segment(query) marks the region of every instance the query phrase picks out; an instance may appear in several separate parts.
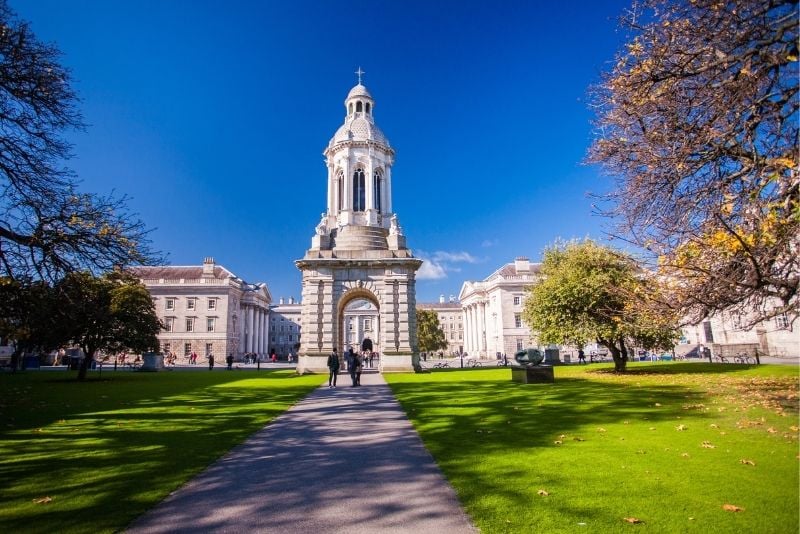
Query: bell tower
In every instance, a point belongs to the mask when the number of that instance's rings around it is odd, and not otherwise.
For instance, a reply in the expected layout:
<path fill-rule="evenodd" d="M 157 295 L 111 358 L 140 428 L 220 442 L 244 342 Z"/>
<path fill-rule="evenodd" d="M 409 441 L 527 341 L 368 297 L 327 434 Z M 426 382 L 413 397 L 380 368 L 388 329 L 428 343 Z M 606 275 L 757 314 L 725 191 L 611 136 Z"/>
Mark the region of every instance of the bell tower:
<path fill-rule="evenodd" d="M 396 153 L 374 120 L 375 100 L 361 81 L 362 70 L 358 69 L 359 80 L 345 98 L 345 121 L 337 130 L 323 152 L 327 170 L 327 189 L 326 210 L 322 213 L 304 258 L 295 262 L 302 273 L 302 335 L 297 372 L 326 371 L 327 357 L 335 346 L 341 355 L 347 348 L 349 337 L 345 335 L 344 312 L 358 301 L 368 301 L 378 309 L 376 349 L 379 353 L 379 368 L 383 371 L 411 370 L 417 356 L 415 274 L 421 263 L 406 246 L 406 239 L 392 205 L 392 167 Z"/>

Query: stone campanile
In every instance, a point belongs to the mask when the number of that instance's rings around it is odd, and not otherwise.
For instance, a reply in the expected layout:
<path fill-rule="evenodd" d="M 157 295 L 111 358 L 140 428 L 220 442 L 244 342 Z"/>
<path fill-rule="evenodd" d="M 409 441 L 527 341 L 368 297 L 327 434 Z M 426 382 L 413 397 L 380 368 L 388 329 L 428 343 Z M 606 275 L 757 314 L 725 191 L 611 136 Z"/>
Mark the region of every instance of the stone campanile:
<path fill-rule="evenodd" d="M 368 323 L 371 329 L 370 339 L 379 355 L 379 370 L 384 371 L 411 371 L 418 358 L 416 327 L 415 274 L 421 263 L 406 246 L 406 240 L 392 205 L 392 168 L 395 152 L 374 120 L 375 101 L 361 81 L 362 72 L 359 68 L 359 83 L 351 89 L 344 102 L 346 113 L 343 125 L 339 127 L 324 151 L 327 169 L 327 202 L 305 256 L 295 263 L 302 273 L 302 335 L 298 361 L 298 372 L 326 372 L 327 357 L 335 346 L 341 355 L 350 345 L 357 351 L 364 339 L 354 339 L 348 315 L 359 307 L 377 311 L 377 324 Z"/>

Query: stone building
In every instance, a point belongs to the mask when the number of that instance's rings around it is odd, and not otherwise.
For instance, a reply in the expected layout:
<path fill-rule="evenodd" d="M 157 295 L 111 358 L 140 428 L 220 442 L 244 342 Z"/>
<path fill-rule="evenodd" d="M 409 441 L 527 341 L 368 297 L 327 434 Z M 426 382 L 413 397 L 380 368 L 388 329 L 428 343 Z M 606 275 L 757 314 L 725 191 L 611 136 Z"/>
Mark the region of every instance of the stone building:
<path fill-rule="evenodd" d="M 290 355 L 297 355 L 302 332 L 301 319 L 302 306 L 291 297 L 286 302 L 281 298 L 278 304 L 271 306 L 269 322 L 269 339 L 268 354 L 274 349 L 279 359 L 284 360 Z"/>
<path fill-rule="evenodd" d="M 327 172 L 326 210 L 322 214 L 308 250 L 296 264 L 302 273 L 302 320 L 303 331 L 297 372 L 325 372 L 327 357 L 335 346 L 341 352 L 350 341 L 360 344 L 364 339 L 347 338 L 346 317 L 358 309 L 369 311 L 374 321 L 371 325 L 380 354 L 381 371 L 410 370 L 417 356 L 415 297 L 415 274 L 421 263 L 406 246 L 406 240 L 392 204 L 392 167 L 396 153 L 374 121 L 375 101 L 361 82 L 359 70 L 359 83 L 351 89 L 345 100 L 345 119 L 324 150 Z"/>
<path fill-rule="evenodd" d="M 518 257 L 514 262 L 504 265 L 482 281 L 467 281 L 463 283 L 459 298 L 464 316 L 465 351 L 471 356 L 495 358 L 499 354 L 512 355 L 523 348 L 536 345 L 535 338 L 522 319 L 523 306 L 526 294 L 524 290 L 538 279 L 540 264 L 532 263 L 526 257 Z"/>
<path fill-rule="evenodd" d="M 455 296 L 451 295 L 448 302 L 445 301 L 445 296 L 440 294 L 439 303 L 417 303 L 417 309 L 430 310 L 436 313 L 441 328 L 444 333 L 448 346 L 445 350 L 448 355 L 457 355 L 463 353 L 464 349 L 464 314 L 460 303 L 456 301 Z"/>
<path fill-rule="evenodd" d="M 215 264 L 214 259 L 209 257 L 199 266 L 174 266 L 134 267 L 129 270 L 145 284 L 153 299 L 157 315 L 165 326 L 159 337 L 162 352 L 173 352 L 180 358 L 187 357 L 192 351 L 197 352 L 199 362 L 212 353 L 221 364 L 228 353 L 233 353 L 238 361 L 244 353 L 255 353 L 265 357 L 268 348 L 267 327 L 271 297 L 266 284 L 248 284 L 224 267 Z"/>
<path fill-rule="evenodd" d="M 789 317 L 785 314 L 780 314 L 770 320 L 760 322 L 752 327 L 747 327 L 750 321 L 750 314 L 739 308 L 716 314 L 699 324 L 683 327 L 681 343 L 676 351 L 683 353 L 692 352 L 696 346 L 703 345 L 709 347 L 714 355 L 732 357 L 741 354 L 754 355 L 757 350 L 760 355 L 781 358 L 797 359 L 800 354 L 800 329 L 790 323 Z"/>

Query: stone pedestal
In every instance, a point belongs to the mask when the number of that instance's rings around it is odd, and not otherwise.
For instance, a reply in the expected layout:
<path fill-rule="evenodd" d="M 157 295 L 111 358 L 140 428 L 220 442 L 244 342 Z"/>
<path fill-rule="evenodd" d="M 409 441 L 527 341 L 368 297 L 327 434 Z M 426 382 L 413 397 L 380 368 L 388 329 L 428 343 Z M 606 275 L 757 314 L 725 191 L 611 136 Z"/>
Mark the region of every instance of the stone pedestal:
<path fill-rule="evenodd" d="M 560 364 L 559 353 L 559 349 L 555 348 L 548 348 L 544 350 L 545 356 L 544 363 L 551 365 Z"/>
<path fill-rule="evenodd" d="M 156 371 L 160 370 L 164 368 L 163 358 L 163 354 L 151 353 L 143 353 L 143 362 L 140 371 Z"/>
<path fill-rule="evenodd" d="M 549 366 L 532 366 L 530 367 L 512 367 L 512 381 L 525 384 L 534 383 L 554 383 L 554 376 L 553 367 Z"/>

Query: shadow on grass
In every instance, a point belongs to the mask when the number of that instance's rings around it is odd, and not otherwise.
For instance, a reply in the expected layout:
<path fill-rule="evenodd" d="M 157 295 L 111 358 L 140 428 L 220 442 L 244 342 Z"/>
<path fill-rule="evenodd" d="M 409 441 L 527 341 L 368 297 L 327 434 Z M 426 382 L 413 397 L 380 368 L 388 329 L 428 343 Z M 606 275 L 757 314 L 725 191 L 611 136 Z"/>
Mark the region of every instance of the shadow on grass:
<path fill-rule="evenodd" d="M 71 379 L 43 373 L 4 379 L 0 402 L 4 406 L 0 418 L 0 480 L 9 481 L 0 491 L 0 530 L 5 532 L 116 531 L 193 475 L 197 473 L 319 385 L 319 378 L 309 380 L 283 371 L 263 371 L 259 373 L 123 373 L 79 383 Z M 54 499 L 48 504 L 35 504 L 32 500 L 45 497 Z"/>

